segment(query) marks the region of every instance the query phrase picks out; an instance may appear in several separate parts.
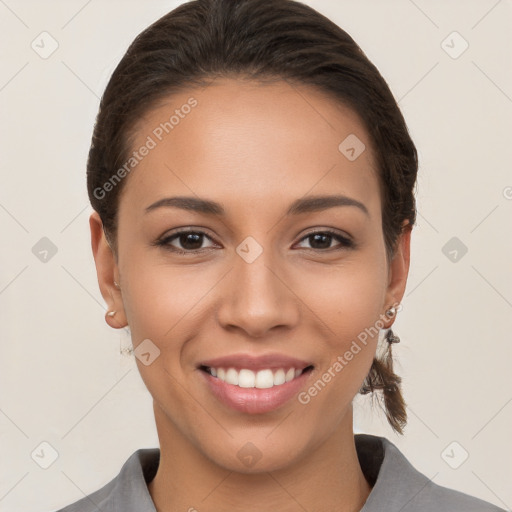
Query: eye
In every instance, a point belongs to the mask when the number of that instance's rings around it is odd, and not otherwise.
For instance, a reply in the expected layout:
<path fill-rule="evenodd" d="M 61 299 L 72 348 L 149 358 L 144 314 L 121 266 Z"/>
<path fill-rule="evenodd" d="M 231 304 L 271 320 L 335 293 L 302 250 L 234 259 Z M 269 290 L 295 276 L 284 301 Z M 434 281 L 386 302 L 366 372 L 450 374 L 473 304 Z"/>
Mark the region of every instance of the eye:
<path fill-rule="evenodd" d="M 153 245 L 159 246 L 178 254 L 187 255 L 192 255 L 197 254 L 214 247 L 219 247 L 213 241 L 204 231 L 188 229 L 186 230 L 181 230 L 157 240 Z M 330 250 L 339 250 L 355 248 L 355 243 L 349 238 L 331 230 L 323 230 L 310 233 L 303 237 L 299 243 L 309 240 L 312 250 L 323 252 Z M 212 243 L 207 246 L 203 246 L 206 239 Z M 337 246 L 332 246 L 333 241 L 338 242 Z M 306 249 L 309 247 L 301 247 Z"/>
<path fill-rule="evenodd" d="M 171 251 L 181 254 L 194 254 L 215 246 L 215 244 L 203 247 L 204 240 L 206 239 L 212 242 L 212 240 L 205 232 L 194 230 L 181 230 L 169 236 L 166 236 L 156 241 L 154 245 L 160 246 Z M 174 244 L 179 244 L 177 248 Z"/>
<path fill-rule="evenodd" d="M 312 246 L 311 249 L 325 252 L 327 250 L 335 250 L 350 249 L 355 247 L 355 243 L 349 238 L 331 230 L 324 230 L 310 233 L 301 239 L 301 241 L 309 240 Z M 338 246 L 331 247 L 331 245 L 333 241 L 338 241 Z"/>

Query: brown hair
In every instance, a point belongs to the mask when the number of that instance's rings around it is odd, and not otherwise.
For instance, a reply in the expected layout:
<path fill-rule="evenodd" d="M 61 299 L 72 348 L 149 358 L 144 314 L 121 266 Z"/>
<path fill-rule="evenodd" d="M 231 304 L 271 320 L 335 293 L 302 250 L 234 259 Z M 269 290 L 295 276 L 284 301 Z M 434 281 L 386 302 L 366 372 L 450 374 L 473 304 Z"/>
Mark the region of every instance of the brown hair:
<path fill-rule="evenodd" d="M 313 86 L 353 109 L 360 117 L 367 130 L 376 156 L 382 205 L 382 223 L 387 259 L 391 262 L 405 220 L 409 229 L 415 224 L 416 213 L 414 191 L 418 164 L 416 150 L 398 106 L 383 77 L 351 37 L 334 23 L 310 7 L 292 0 L 193 0 L 182 5 L 160 18 L 136 37 L 114 71 L 101 99 L 87 164 L 87 186 L 92 207 L 99 213 L 107 239 L 116 255 L 117 213 L 120 195 L 126 178 L 108 188 L 104 186 L 128 160 L 134 130 L 143 114 L 174 92 L 193 86 L 203 86 L 216 77 L 242 77 L 256 80 L 275 79 Z M 381 389 L 384 393 L 386 415 L 394 430 L 401 433 L 406 421 L 405 405 L 400 390 L 400 378 L 394 374 L 389 343 L 388 354 L 383 360 L 375 358 L 360 393 Z"/>

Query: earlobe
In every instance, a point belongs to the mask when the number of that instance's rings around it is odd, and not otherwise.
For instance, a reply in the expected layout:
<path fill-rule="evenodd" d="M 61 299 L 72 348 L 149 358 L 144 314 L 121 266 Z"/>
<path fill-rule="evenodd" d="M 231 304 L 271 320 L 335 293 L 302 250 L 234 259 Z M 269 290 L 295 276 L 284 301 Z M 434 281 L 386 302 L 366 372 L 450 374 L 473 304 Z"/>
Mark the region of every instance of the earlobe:
<path fill-rule="evenodd" d="M 124 328 L 127 324 L 123 304 L 121 292 L 115 280 L 118 273 L 118 269 L 116 259 L 114 254 L 106 239 L 101 218 L 95 210 L 90 216 L 89 222 L 91 234 L 91 246 L 96 267 L 98 282 L 102 296 L 107 305 L 107 311 L 105 315 L 106 322 L 113 328 Z"/>

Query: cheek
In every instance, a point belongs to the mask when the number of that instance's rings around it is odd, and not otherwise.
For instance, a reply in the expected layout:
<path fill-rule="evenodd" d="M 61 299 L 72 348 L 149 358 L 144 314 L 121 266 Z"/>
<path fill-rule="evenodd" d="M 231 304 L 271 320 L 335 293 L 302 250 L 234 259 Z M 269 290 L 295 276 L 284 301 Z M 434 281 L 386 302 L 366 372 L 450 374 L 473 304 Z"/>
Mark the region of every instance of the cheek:
<path fill-rule="evenodd" d="M 309 387 L 296 398 L 301 405 L 301 421 L 317 432 L 325 435 L 340 422 L 349 405 L 358 392 L 364 379 L 370 370 L 377 347 L 379 331 L 382 326 L 382 307 L 385 288 L 385 274 L 379 270 L 379 265 L 358 267 L 354 265 L 341 269 L 327 277 L 317 280 L 318 286 L 308 288 L 307 304 L 321 320 L 318 327 L 326 326 L 323 335 L 317 332 L 318 342 L 323 342 L 321 363 L 317 369 Z"/>
<path fill-rule="evenodd" d="M 383 311 L 383 302 L 385 297 L 387 277 L 385 266 L 380 262 L 378 257 L 368 254 L 354 254 L 336 266 L 328 269 L 317 267 L 303 273 L 301 277 L 297 282 L 297 293 L 321 321 L 327 330 L 326 337 L 335 345 L 339 345 L 339 349 L 343 349 L 344 343 L 357 337 L 360 332 L 376 323 Z"/>
<path fill-rule="evenodd" d="M 156 343 L 161 343 L 165 340 L 180 339 L 179 333 L 183 334 L 185 328 L 205 305 L 205 294 L 217 283 L 213 273 L 188 266 L 173 266 L 152 262 L 133 256 L 121 271 L 127 284 L 123 296 L 123 301 L 128 322 L 135 339 L 134 344 L 138 343 L 139 339 L 154 338 Z"/>
<path fill-rule="evenodd" d="M 358 254 L 346 259 L 343 264 L 335 268 L 330 269 L 329 273 L 319 270 L 317 275 L 307 274 L 302 282 L 301 297 L 305 297 L 307 306 L 314 312 L 313 319 L 322 330 L 322 335 L 317 331 L 317 339 L 323 343 L 323 354 L 315 381 L 316 385 L 304 398 L 304 404 L 310 401 L 315 403 L 314 407 L 324 408 L 330 403 L 338 405 L 330 409 L 330 414 L 338 415 L 357 392 L 364 378 L 370 369 L 377 346 L 379 332 L 383 325 L 383 302 L 385 297 L 387 278 L 386 267 L 378 257 L 378 250 L 372 255 L 371 251 L 366 255 Z"/>

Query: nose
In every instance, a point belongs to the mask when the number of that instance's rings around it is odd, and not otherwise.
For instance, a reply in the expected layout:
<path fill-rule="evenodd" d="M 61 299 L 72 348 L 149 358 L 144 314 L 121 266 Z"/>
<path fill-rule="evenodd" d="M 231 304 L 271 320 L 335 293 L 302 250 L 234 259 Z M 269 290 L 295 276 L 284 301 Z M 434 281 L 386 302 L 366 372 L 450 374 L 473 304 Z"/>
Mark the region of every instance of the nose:
<path fill-rule="evenodd" d="M 217 319 L 224 329 L 231 330 L 242 330 L 246 336 L 257 338 L 265 337 L 273 328 L 291 329 L 296 325 L 299 319 L 300 307 L 300 300 L 293 292 L 293 284 L 289 274 L 271 258 L 270 251 L 264 250 L 257 259 L 249 263 L 236 254 L 234 260 L 234 267 L 225 278 L 220 305 L 217 311 Z"/>

